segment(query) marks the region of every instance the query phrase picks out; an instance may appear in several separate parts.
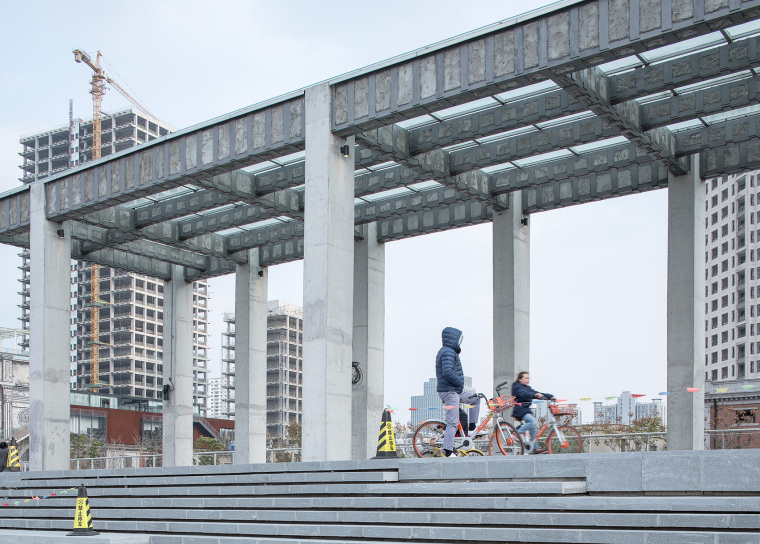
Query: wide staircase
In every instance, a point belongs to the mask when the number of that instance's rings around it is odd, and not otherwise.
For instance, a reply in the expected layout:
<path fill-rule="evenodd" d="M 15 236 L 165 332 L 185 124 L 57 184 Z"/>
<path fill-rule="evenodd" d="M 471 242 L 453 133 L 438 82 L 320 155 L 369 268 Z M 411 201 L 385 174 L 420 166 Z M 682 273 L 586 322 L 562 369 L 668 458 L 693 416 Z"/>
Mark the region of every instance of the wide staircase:
<path fill-rule="evenodd" d="M 708 451 L 613 454 L 546 455 L 511 458 L 391 459 L 383 460 L 45 472 L 1 473 L 0 483 L 0 544 L 49 544 L 58 542 L 100 544 L 357 544 L 363 542 L 449 544 L 456 542 L 503 543 L 507 542 L 558 543 L 760 543 L 760 451 Z M 73 527 L 78 486 L 86 486 L 96 536 L 65 536 Z"/>

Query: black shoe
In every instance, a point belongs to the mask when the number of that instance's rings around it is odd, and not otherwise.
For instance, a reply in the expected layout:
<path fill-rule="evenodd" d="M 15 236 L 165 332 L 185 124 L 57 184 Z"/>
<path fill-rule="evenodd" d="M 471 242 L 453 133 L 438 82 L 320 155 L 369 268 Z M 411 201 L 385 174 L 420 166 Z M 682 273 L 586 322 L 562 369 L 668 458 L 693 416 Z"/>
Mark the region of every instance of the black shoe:
<path fill-rule="evenodd" d="M 452 450 L 448 450 L 444 449 L 443 452 L 444 452 L 444 456 L 447 457 L 451 456 L 453 452 Z"/>

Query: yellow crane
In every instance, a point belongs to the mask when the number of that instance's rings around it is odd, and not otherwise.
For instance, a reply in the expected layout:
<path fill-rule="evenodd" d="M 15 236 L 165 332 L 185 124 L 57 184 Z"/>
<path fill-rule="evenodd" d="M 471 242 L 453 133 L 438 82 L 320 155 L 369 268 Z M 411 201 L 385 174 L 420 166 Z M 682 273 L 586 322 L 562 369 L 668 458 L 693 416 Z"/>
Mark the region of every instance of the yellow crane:
<path fill-rule="evenodd" d="M 84 63 L 93 70 L 90 93 L 93 101 L 92 159 L 93 160 L 101 158 L 101 140 L 102 100 L 107 88 L 106 84 L 110 85 L 131 102 L 135 107 L 152 118 L 158 119 L 110 77 L 106 73 L 101 65 L 102 54 L 98 50 L 94 61 L 85 51 L 76 48 L 73 52 L 77 63 Z M 91 350 L 90 381 L 88 387 L 95 392 L 109 384 L 100 383 L 100 371 L 99 367 L 100 347 L 111 345 L 100 341 L 99 320 L 99 308 L 107 304 L 100 300 L 100 284 L 99 265 L 94 263 L 90 265 L 91 275 L 91 293 L 89 306 L 91 313 L 91 321 L 90 342 Z"/>

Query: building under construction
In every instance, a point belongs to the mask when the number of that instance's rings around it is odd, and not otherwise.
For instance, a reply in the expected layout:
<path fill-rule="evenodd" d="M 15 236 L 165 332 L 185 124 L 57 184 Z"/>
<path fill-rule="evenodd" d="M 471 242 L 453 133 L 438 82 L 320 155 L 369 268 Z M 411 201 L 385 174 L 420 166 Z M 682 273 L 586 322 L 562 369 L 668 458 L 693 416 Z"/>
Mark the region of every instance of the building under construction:
<path fill-rule="evenodd" d="M 71 334 L 72 388 L 91 388 L 94 383 L 102 384 L 101 391 L 121 396 L 155 399 L 162 399 L 163 313 L 163 281 L 143 275 L 105 267 L 99 267 L 99 293 L 93 297 L 92 268 L 89 263 L 73 261 L 72 266 L 72 301 Z M 93 122 L 77 120 L 70 114 L 70 124 L 20 138 L 23 174 L 20 181 L 27 183 L 91 160 L 93 155 Z M 105 156 L 170 133 L 170 129 L 154 118 L 131 108 L 101 115 L 101 156 Z M 201 281 L 194 284 L 193 307 L 194 401 L 202 417 L 206 412 L 208 348 L 208 282 Z M 21 253 L 21 323 L 24 330 L 29 330 L 30 314 L 30 259 L 28 250 Z M 99 346 L 97 378 L 93 379 L 93 345 Z M 98 329 L 93 337 L 93 302 L 98 304 Z M 28 335 L 21 338 L 20 347 L 28 350 Z M 153 202 L 147 199 L 144 206 L 150 206 Z"/>
<path fill-rule="evenodd" d="M 301 424 L 302 408 L 302 375 L 303 311 L 301 307 L 276 300 L 268 301 L 267 326 L 267 405 L 266 428 L 270 438 L 284 437 L 288 424 L 295 421 Z M 223 386 L 226 391 L 224 402 L 226 406 L 224 416 L 234 419 L 235 411 L 235 313 L 226 313 L 223 317 L 227 329 L 222 332 L 222 343 Z"/>

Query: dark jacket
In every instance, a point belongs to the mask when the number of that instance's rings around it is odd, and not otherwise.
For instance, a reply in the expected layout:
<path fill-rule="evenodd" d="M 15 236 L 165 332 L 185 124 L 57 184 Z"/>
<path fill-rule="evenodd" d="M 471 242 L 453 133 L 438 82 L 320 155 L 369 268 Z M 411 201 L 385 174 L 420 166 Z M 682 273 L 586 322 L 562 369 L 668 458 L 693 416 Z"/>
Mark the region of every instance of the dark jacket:
<path fill-rule="evenodd" d="M 436 366 L 437 392 L 451 392 L 462 393 L 464 385 L 464 377 L 461 362 L 459 355 L 461 349 L 460 345 L 462 336 L 462 332 L 456 328 L 450 327 L 446 327 L 442 332 L 442 342 L 443 346 L 438 352 L 436 358 Z"/>
<path fill-rule="evenodd" d="M 9 449 L 10 448 L 6 447 L 4 448 L 0 448 L 0 471 L 4 471 L 6 467 L 8 457 Z"/>
<path fill-rule="evenodd" d="M 512 384 L 511 393 L 515 398 L 515 405 L 512 411 L 512 417 L 521 420 L 526 414 L 530 413 L 530 407 L 533 399 L 540 393 L 529 386 L 516 381 Z M 548 393 L 541 393 L 546 399 L 552 399 L 555 397 Z"/>

